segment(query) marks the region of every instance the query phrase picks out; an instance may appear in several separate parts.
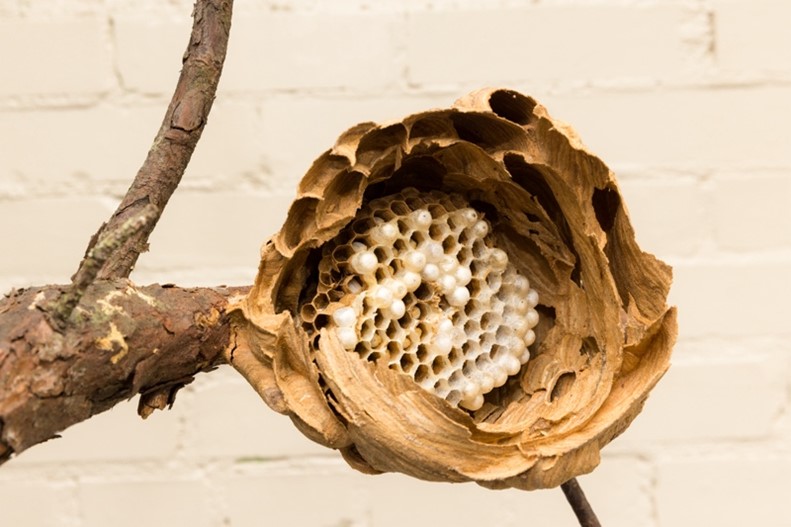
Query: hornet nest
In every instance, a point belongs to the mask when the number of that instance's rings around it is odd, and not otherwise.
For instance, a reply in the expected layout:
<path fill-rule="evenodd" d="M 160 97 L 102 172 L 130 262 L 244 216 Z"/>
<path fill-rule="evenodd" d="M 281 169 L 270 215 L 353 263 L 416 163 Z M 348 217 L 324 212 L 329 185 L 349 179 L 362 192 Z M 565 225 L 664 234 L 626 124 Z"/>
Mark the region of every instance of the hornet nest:
<path fill-rule="evenodd" d="M 339 450 L 350 465 L 366 473 L 395 471 L 432 481 L 474 481 L 489 488 L 552 488 L 597 466 L 600 449 L 626 428 L 641 409 L 649 391 L 667 370 L 676 332 L 676 312 L 665 304 L 671 280 L 670 267 L 639 249 L 613 173 L 586 150 L 571 128 L 553 119 L 534 99 L 506 89 L 473 92 L 449 109 L 422 112 L 391 124 L 362 123 L 345 132 L 333 147 L 318 158 L 302 180 L 282 230 L 264 245 L 257 279 L 249 295 L 235 307 L 235 343 L 227 357 L 274 410 L 289 416 L 301 431 L 316 442 Z"/>

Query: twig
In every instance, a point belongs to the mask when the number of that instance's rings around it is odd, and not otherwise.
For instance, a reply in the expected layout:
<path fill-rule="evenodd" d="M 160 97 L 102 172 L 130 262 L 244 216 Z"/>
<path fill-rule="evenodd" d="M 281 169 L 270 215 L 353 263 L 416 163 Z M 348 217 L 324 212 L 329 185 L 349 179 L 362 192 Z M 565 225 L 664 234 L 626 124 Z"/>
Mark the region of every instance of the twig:
<path fill-rule="evenodd" d="M 109 258 L 132 237 L 155 221 L 159 214 L 158 208 L 154 204 L 149 204 L 114 230 L 105 231 L 101 238 L 89 251 L 72 279 L 72 284 L 64 294 L 58 299 L 53 307 L 53 315 L 63 326 L 89 287 L 95 280 Z"/>
<path fill-rule="evenodd" d="M 581 527 L 601 527 L 600 523 L 589 503 L 586 498 L 584 493 L 576 478 L 572 479 L 562 484 L 561 488 L 566 498 L 574 512 L 579 522 Z"/>
<path fill-rule="evenodd" d="M 205 126 L 215 95 L 226 54 L 232 14 L 233 0 L 197 0 L 194 9 L 191 37 L 183 59 L 182 71 L 162 124 L 145 161 L 116 211 L 92 238 L 76 276 L 84 272 L 82 268 L 89 264 L 88 255 L 104 233 L 115 231 L 131 217 L 136 217 L 142 209 L 151 204 L 155 205 L 156 213 L 152 220 L 127 240 L 110 256 L 98 275 L 97 279 L 125 278 L 129 276 L 141 252 L 147 251 L 147 241 L 168 201 L 178 185 Z"/>

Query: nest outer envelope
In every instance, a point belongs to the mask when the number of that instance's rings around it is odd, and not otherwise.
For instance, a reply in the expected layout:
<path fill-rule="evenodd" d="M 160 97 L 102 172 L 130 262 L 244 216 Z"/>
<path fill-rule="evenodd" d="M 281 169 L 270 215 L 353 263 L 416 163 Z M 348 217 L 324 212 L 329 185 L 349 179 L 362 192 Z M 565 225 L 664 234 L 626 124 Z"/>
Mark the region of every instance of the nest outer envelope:
<path fill-rule="evenodd" d="M 352 467 L 367 473 L 398 472 L 431 481 L 475 481 L 490 488 L 551 488 L 598 466 L 600 449 L 626 428 L 641 409 L 650 390 L 667 370 L 677 330 L 675 309 L 665 305 L 671 281 L 671 268 L 638 247 L 614 175 L 599 159 L 587 151 L 572 129 L 552 118 L 534 99 L 506 89 L 485 89 L 461 98 L 451 109 L 425 111 L 391 124 L 362 123 L 346 131 L 332 148 L 317 159 L 302 180 L 282 230 L 263 246 L 258 276 L 249 296 L 236 306 L 235 340 L 227 356 L 273 410 L 289 415 L 303 433 L 316 442 L 339 450 Z M 461 410 L 419 387 L 412 379 L 343 349 L 333 332 L 323 328 L 315 346 L 303 329 L 298 313 L 315 272 L 322 245 L 336 236 L 367 200 L 395 193 L 406 187 L 460 193 L 490 221 L 497 244 L 540 294 L 540 320 L 529 360 L 518 374 L 486 396 L 486 404 L 474 413 Z"/>

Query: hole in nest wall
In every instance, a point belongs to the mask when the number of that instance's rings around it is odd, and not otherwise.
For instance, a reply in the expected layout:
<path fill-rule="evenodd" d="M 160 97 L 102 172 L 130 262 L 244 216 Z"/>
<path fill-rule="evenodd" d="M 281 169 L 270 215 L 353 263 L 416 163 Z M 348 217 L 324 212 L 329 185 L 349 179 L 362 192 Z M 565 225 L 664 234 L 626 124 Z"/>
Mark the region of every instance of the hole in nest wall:
<path fill-rule="evenodd" d="M 509 90 L 497 90 L 490 95 L 489 104 L 492 110 L 496 115 L 521 125 L 525 125 L 529 124 L 533 117 L 533 112 L 537 103 L 532 99 L 516 92 Z"/>
<path fill-rule="evenodd" d="M 572 372 L 565 372 L 557 378 L 549 396 L 549 401 L 553 402 L 562 397 L 570 391 L 576 379 L 576 373 Z"/>
<path fill-rule="evenodd" d="M 610 231 L 614 224 L 616 216 L 620 207 L 621 200 L 616 190 L 609 187 L 602 188 L 596 188 L 593 193 L 592 202 L 596 218 L 602 229 L 606 232 Z"/>

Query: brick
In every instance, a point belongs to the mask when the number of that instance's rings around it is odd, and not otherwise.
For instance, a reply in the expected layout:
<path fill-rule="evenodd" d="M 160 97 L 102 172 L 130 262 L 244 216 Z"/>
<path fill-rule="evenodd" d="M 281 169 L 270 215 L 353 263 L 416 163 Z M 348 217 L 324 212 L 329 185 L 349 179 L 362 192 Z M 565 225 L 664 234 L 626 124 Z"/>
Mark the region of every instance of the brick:
<path fill-rule="evenodd" d="M 20 5 L 20 12 L 25 16 L 32 18 L 45 18 L 52 19 L 56 17 L 95 16 L 100 13 L 105 9 L 105 3 L 101 0 L 73 0 L 75 1 L 64 2 L 60 1 L 50 2 L 48 6 L 43 3 L 32 3 L 28 4 L 23 1 L 17 1 Z"/>
<path fill-rule="evenodd" d="M 107 91 L 112 85 L 112 66 L 104 21 L 96 17 L 46 20 L 22 19 L 8 19 L 0 21 L 0 49 L 5 49 L 3 63 L 3 81 L 0 85 L 0 96 L 67 94 L 97 94 Z"/>
<path fill-rule="evenodd" d="M 167 105 L 163 103 L 118 107 L 97 107 L 81 110 L 13 112 L 0 113 L 0 155 L 3 160 L 0 170 L 0 188 L 11 186 L 7 193 L 14 193 L 13 185 L 35 191 L 39 189 L 95 193 L 109 190 L 118 194 L 125 192 L 144 160 L 161 122 Z M 184 177 L 183 186 L 228 183 L 242 179 L 246 182 L 261 180 L 265 171 L 265 154 L 269 150 L 264 140 L 261 118 L 255 106 L 245 104 L 215 103 L 206 128 Z"/>
<path fill-rule="evenodd" d="M 349 468 L 339 467 L 328 473 L 319 467 L 307 473 L 297 474 L 271 471 L 262 466 L 238 467 L 233 473 L 219 479 L 227 507 L 227 518 L 233 527 L 256 527 L 262 525 L 278 525 L 344 527 L 359 527 L 368 526 L 365 513 L 369 485 L 373 478 L 356 473 Z"/>
<path fill-rule="evenodd" d="M 14 275 L 32 280 L 66 282 L 76 269 L 82 258 L 90 237 L 111 213 L 114 208 L 105 201 L 98 198 L 69 197 L 32 199 L 13 201 L 0 201 L 0 237 L 3 241 L 5 254 L 0 258 L 0 275 Z"/>
<path fill-rule="evenodd" d="M 398 474 L 385 474 L 374 477 L 362 475 L 339 463 L 323 462 L 300 467 L 278 466 L 254 463 L 237 464 L 228 474 L 212 476 L 224 493 L 230 522 L 234 527 L 260 524 L 262 510 L 266 510 L 266 520 L 273 525 L 304 525 L 400 527 L 404 525 L 501 525 L 505 527 L 516 527 L 527 524 L 543 527 L 575 523 L 572 512 L 559 489 L 530 492 L 514 490 L 492 491 L 471 483 L 449 484 L 426 482 Z M 593 502 L 600 517 L 607 525 L 636 527 L 650 524 L 645 520 L 650 514 L 650 501 L 645 492 L 648 485 L 650 472 L 642 463 L 633 459 L 609 458 L 592 474 L 581 478 L 582 484 Z M 311 507 L 300 506 L 300 498 L 310 495 Z"/>
<path fill-rule="evenodd" d="M 182 426 L 183 412 L 178 401 L 171 410 L 166 412 L 156 412 L 144 421 L 137 414 L 137 399 L 130 402 L 119 404 L 112 409 L 73 426 L 62 432 L 61 437 L 35 446 L 10 462 L 9 464 L 17 467 L 61 463 L 75 463 L 119 461 L 139 462 L 145 460 L 165 460 L 174 456 L 178 448 Z"/>
<path fill-rule="evenodd" d="M 784 0 L 760 0 L 748 2 L 735 0 L 718 0 L 713 3 L 714 25 L 714 33 L 716 37 L 716 61 L 721 68 L 729 72 L 743 73 L 748 72 L 770 73 L 777 72 L 788 72 L 791 64 L 791 34 L 788 30 L 788 22 L 791 18 L 791 4 Z"/>
<path fill-rule="evenodd" d="M 511 490 L 494 492 L 471 483 L 455 484 L 425 482 L 397 474 L 386 474 L 377 477 L 370 482 L 369 491 L 372 495 L 371 510 L 372 524 L 378 527 L 397 527 L 408 525 L 512 525 L 515 517 L 519 516 L 521 511 L 511 510 L 515 503 L 512 496 L 519 492 Z M 522 493 L 527 501 L 540 508 L 530 507 L 529 515 L 523 516 L 521 524 L 535 525 L 534 520 L 543 517 L 541 513 L 547 511 L 547 507 L 539 507 L 547 493 L 542 492 L 533 494 Z"/>
<path fill-rule="evenodd" d="M 649 464 L 634 457 L 619 457 L 609 456 L 605 453 L 600 464 L 593 472 L 578 479 L 601 523 L 608 526 L 639 527 L 654 527 L 651 493 L 653 470 Z M 562 525 L 573 523 L 567 519 Z M 546 525 L 561 525 L 561 521 L 556 523 Z M 524 521 L 518 525 L 525 525 Z M 567 509 L 568 504 L 563 503 Z"/>
<path fill-rule="evenodd" d="M 16 0 L 0 0 L 0 15 L 9 16 L 16 15 L 19 9 L 18 4 Z"/>
<path fill-rule="evenodd" d="M 260 258 L 260 246 L 281 227 L 293 195 L 271 195 L 254 193 L 206 192 L 185 192 L 175 193 L 150 239 L 151 252 L 142 255 L 139 270 L 202 267 L 206 268 L 245 267 L 254 273 Z"/>
<path fill-rule="evenodd" d="M 29 187 L 56 188 L 63 190 L 74 188 L 94 193 L 91 188 L 101 188 L 109 183 L 121 192 L 125 191 L 143 161 L 161 122 L 165 107 L 140 105 L 133 108 L 95 107 L 78 110 L 43 110 L 0 113 L 0 156 L 3 160 L 0 170 L 0 182 L 16 180 Z"/>
<path fill-rule="evenodd" d="M 360 122 L 388 122 L 397 120 L 410 114 L 438 107 L 448 107 L 454 102 L 455 95 L 440 95 L 423 94 L 416 96 L 390 96 L 382 95 L 371 97 L 273 97 L 264 102 L 262 110 L 264 131 L 264 140 L 258 147 L 266 153 L 266 159 L 272 175 L 270 185 L 293 192 L 299 180 L 319 155 L 333 146 L 341 133 Z"/>
<path fill-rule="evenodd" d="M 111 476 L 100 476 L 81 481 L 79 489 L 79 497 L 82 514 L 82 527 L 105 527 L 109 525 L 120 527 L 147 525 L 188 525 L 198 527 L 209 527 L 215 525 L 211 515 L 208 488 L 202 482 L 181 476 L 165 476 L 161 478 L 139 477 L 132 479 L 116 479 Z"/>
<path fill-rule="evenodd" d="M 265 458 L 302 457 L 310 455 L 332 455 L 331 451 L 311 441 L 298 432 L 288 417 L 276 413 L 269 408 L 246 382 L 234 371 L 228 368 L 221 372 L 214 372 L 206 382 L 194 387 L 186 428 L 185 455 L 194 458 Z"/>
<path fill-rule="evenodd" d="M 692 178 L 674 178 L 669 176 L 660 180 L 648 181 L 625 179 L 621 181 L 621 187 L 625 202 L 639 243 L 642 249 L 655 254 L 662 258 L 671 255 L 690 255 L 700 248 L 701 244 L 709 235 L 709 224 L 700 184 Z"/>
<path fill-rule="evenodd" d="M 154 18 L 150 15 L 116 15 L 113 19 L 113 35 L 116 48 L 117 69 L 120 75 L 123 88 L 131 91 L 149 93 L 170 94 L 175 87 L 181 69 L 182 59 L 190 34 L 191 20 L 186 12 L 177 17 L 159 16 Z"/>
<path fill-rule="evenodd" d="M 271 178 L 271 170 L 267 162 L 272 150 L 268 143 L 260 108 L 251 104 L 218 101 L 214 104 L 201 140 L 185 173 L 184 182 L 187 186 L 196 183 L 199 187 L 202 183 L 226 189 L 233 184 L 258 185 L 263 186 L 268 185 Z"/>
<path fill-rule="evenodd" d="M 604 93 L 585 95 L 550 95 L 540 98 L 552 114 L 572 124 L 593 152 L 610 165 L 652 166 L 682 168 L 726 168 L 730 170 L 747 167 L 791 166 L 791 154 L 785 134 L 777 133 L 791 117 L 791 88 L 757 88 L 724 88 L 716 90 L 693 90 Z"/>
<path fill-rule="evenodd" d="M 681 339 L 705 336 L 717 336 L 725 338 L 756 336 L 770 337 L 789 335 L 788 312 L 784 305 L 787 298 L 791 298 L 791 281 L 787 278 L 791 264 L 787 261 L 768 261 L 698 264 L 677 264 L 674 268 L 674 283 L 671 290 L 669 302 L 679 306 L 679 334 Z"/>
<path fill-rule="evenodd" d="M 416 524 L 423 525 L 498 525 L 506 527 L 529 525 L 544 527 L 575 524 L 575 518 L 561 491 L 557 489 L 528 492 L 511 489 L 496 491 L 489 490 L 472 483 L 454 484 L 425 482 L 397 474 L 387 474 L 371 479 L 366 486 L 371 496 L 371 523 L 377 527 L 393 527 Z M 646 493 L 650 478 L 650 471 L 636 459 L 606 458 L 592 474 L 579 478 L 603 525 L 636 527 L 650 524 L 650 500 Z"/>
<path fill-rule="evenodd" d="M 483 10 L 457 10 L 410 13 L 406 28 L 406 59 L 409 81 L 417 84 L 442 85 L 470 82 L 492 84 L 528 79 L 533 83 L 544 80 L 574 80 L 619 77 L 661 77 L 669 75 L 683 65 L 686 51 L 678 27 L 685 16 L 679 6 L 626 7 L 578 6 L 540 6 L 529 8 L 506 8 Z"/>
<path fill-rule="evenodd" d="M 788 205 L 791 201 L 791 171 L 786 173 L 768 174 L 754 173 L 734 175 L 724 175 L 713 179 L 713 211 L 716 241 L 724 249 L 737 251 L 768 250 L 791 246 L 791 209 Z"/>
<path fill-rule="evenodd" d="M 376 527 L 393 527 L 414 524 L 417 514 L 421 525 L 445 524 L 460 525 L 500 525 L 511 527 L 526 525 L 543 526 L 570 525 L 575 522 L 572 512 L 559 489 L 529 492 L 514 490 L 491 491 L 474 484 L 442 484 L 425 482 L 397 474 L 387 474 L 372 479 L 367 488 L 373 496 L 371 516 Z M 579 478 L 603 525 L 632 526 L 649 525 L 650 505 L 646 490 L 649 484 L 650 471 L 636 459 L 606 458 L 592 474 Z M 376 496 L 408 496 L 409 507 L 404 505 L 404 500 L 375 499 Z"/>
<path fill-rule="evenodd" d="M 0 502 L 2 506 L 2 519 L 3 525 L 16 525 L 28 527 L 43 527 L 67 525 L 68 520 L 74 515 L 72 494 L 73 490 L 69 484 L 37 479 L 31 480 L 17 474 L 17 478 L 10 479 L 5 476 L 0 479 Z"/>
<path fill-rule="evenodd" d="M 791 470 L 791 457 L 772 457 L 770 453 L 739 452 L 750 447 L 744 447 L 726 456 L 679 460 L 669 460 L 659 463 L 657 497 L 659 523 L 662 527 L 680 525 L 715 525 L 725 527 L 741 527 L 747 525 L 760 525 L 770 527 L 788 526 L 788 497 L 791 493 L 791 480 L 787 477 Z"/>
<path fill-rule="evenodd" d="M 273 89 L 328 88 L 380 89 L 397 82 L 401 67 L 392 61 L 396 55 L 393 15 L 360 12 L 344 14 L 332 12 L 300 13 L 283 11 L 263 13 L 250 12 L 235 20 L 225 68 L 220 88 L 222 92 L 248 92 Z"/>
<path fill-rule="evenodd" d="M 612 444 L 619 451 L 660 448 L 665 443 L 687 444 L 693 442 L 705 442 L 766 439 L 772 433 L 775 420 L 785 405 L 786 360 L 778 357 L 760 355 L 756 356 L 687 361 L 678 358 L 648 398 L 644 411 L 623 435 Z"/>

